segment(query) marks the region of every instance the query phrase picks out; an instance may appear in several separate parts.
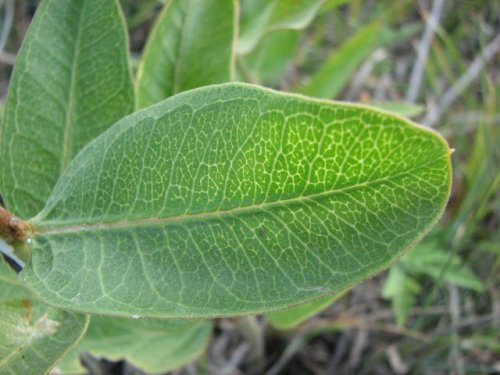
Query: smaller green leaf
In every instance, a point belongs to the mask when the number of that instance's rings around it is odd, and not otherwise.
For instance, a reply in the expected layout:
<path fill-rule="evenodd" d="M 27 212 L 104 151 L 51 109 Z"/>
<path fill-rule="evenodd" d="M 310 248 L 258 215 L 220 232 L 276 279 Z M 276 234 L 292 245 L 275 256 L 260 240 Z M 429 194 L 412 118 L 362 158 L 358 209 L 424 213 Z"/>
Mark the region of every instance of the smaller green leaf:
<path fill-rule="evenodd" d="M 326 98 L 336 98 L 344 86 L 350 79 L 351 75 L 357 68 L 378 46 L 382 44 L 381 35 L 383 25 L 379 22 L 373 22 L 362 27 L 349 39 L 342 44 L 337 50 L 333 51 L 327 59 L 311 78 L 307 84 L 297 89 L 298 92 L 309 95 Z"/>
<path fill-rule="evenodd" d="M 143 108 L 183 91 L 212 84 L 231 81 L 234 73 L 234 66 L 233 45 L 237 33 L 236 28 L 237 6 L 234 0 L 170 0 L 165 6 L 158 18 L 149 36 L 139 67 L 137 89 L 137 100 L 139 108 Z"/>
<path fill-rule="evenodd" d="M 480 279 L 464 266 L 460 257 L 456 255 L 451 254 L 441 247 L 435 242 L 431 242 L 427 241 L 419 245 L 412 251 L 405 255 L 401 260 L 404 267 L 410 272 L 424 274 L 429 276 L 436 280 L 442 277 L 443 280 L 461 287 L 473 290 L 477 292 L 484 290 L 484 286 Z"/>
<path fill-rule="evenodd" d="M 28 290 L 23 287 L 18 280 L 16 272 L 11 268 L 0 253 L 0 302 L 10 301 L 15 300 L 19 300 L 32 297 Z"/>
<path fill-rule="evenodd" d="M 326 0 L 323 7 L 323 11 L 328 11 L 338 7 L 342 5 L 350 3 L 353 0 Z"/>
<path fill-rule="evenodd" d="M 114 0 L 89 0 L 83 1 L 43 0 L 38 7 L 17 57 L 10 83 L 4 117 L 0 129 L 0 188 L 9 209 L 19 217 L 26 219 L 38 213 L 63 170 L 80 149 L 118 120 L 132 111 L 134 107 L 134 95 L 128 59 L 127 37 L 124 22 L 118 2 Z"/>
<path fill-rule="evenodd" d="M 400 265 L 396 264 L 389 270 L 387 278 L 385 282 L 382 294 L 384 298 L 390 299 L 392 304 L 393 311 L 396 316 L 397 325 L 403 326 L 408 316 L 409 311 L 415 304 L 417 294 L 420 292 L 421 288 L 418 282 L 407 274 L 404 271 Z"/>
<path fill-rule="evenodd" d="M 88 317 L 55 309 L 36 303 L 32 305 L 27 301 L 0 302 L 0 371 L 1 375 L 14 374 L 27 374 L 31 375 L 46 374 L 76 342 L 80 339 L 88 324 Z"/>
<path fill-rule="evenodd" d="M 294 30 L 299 30 L 308 26 L 318 12 L 321 6 L 324 4 L 325 0 L 280 0 L 273 2 L 275 3 L 268 27 L 268 31 L 289 29 Z"/>
<path fill-rule="evenodd" d="M 393 310 L 396 316 L 397 323 L 402 326 L 407 318 L 409 309 L 414 306 L 417 296 L 421 289 L 421 287 L 417 279 L 419 276 L 426 275 L 437 281 L 441 280 L 465 288 L 480 292 L 484 289 L 484 285 L 479 278 L 463 265 L 460 257 L 456 255 L 452 255 L 444 249 L 434 240 L 429 240 L 420 244 L 413 250 L 403 256 L 398 263 L 393 266 L 390 270 L 384 285 L 383 296 L 391 300 Z"/>
<path fill-rule="evenodd" d="M 87 333 L 75 350 L 65 357 L 59 366 L 63 373 L 75 373 L 83 370 L 78 359 L 78 353 L 86 351 L 98 357 L 104 357 L 110 360 L 117 360 L 124 359 L 149 373 L 163 373 L 187 364 L 195 360 L 204 351 L 212 330 L 212 323 L 208 321 L 183 321 L 173 320 L 161 321 L 135 320 L 94 316 L 91 320 Z"/>
<path fill-rule="evenodd" d="M 258 81 L 270 86 L 277 86 L 280 82 L 287 66 L 290 62 L 298 49 L 301 33 L 296 30 L 278 30 L 264 36 L 259 44 L 253 51 L 246 55 L 240 57 L 244 63 L 249 75 Z"/>
<path fill-rule="evenodd" d="M 283 330 L 293 329 L 294 328 L 316 314 L 324 310 L 334 302 L 345 294 L 345 292 L 341 292 L 333 295 L 328 295 L 307 303 L 302 304 L 277 312 L 271 313 L 266 316 L 271 325 L 275 328 Z"/>
<path fill-rule="evenodd" d="M 336 98 L 344 87 L 350 80 L 353 73 L 376 49 L 382 46 L 386 46 L 401 41 L 414 33 L 419 29 L 413 25 L 410 25 L 397 32 L 387 27 L 385 23 L 377 20 L 370 23 L 360 28 L 347 40 L 331 53 L 324 63 L 323 63 L 306 84 L 296 89 L 295 91 L 308 95 L 325 98 Z"/>

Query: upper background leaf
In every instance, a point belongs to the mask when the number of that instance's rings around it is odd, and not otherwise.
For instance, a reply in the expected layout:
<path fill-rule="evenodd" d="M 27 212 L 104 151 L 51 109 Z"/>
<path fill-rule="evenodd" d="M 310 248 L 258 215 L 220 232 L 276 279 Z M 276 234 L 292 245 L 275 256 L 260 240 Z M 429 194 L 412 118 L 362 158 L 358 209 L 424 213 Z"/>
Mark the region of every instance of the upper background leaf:
<path fill-rule="evenodd" d="M 243 55 L 248 53 L 254 49 L 264 35 L 270 32 L 278 30 L 296 30 L 305 28 L 312 20 L 320 8 L 326 2 L 324 0 L 241 0 L 242 16 L 240 22 L 241 28 L 238 43 L 238 53 Z"/>
<path fill-rule="evenodd" d="M 406 38 L 414 33 L 419 29 L 413 25 L 409 25 L 400 29 L 396 32 L 379 20 L 367 24 L 360 28 L 336 50 L 332 51 L 328 57 L 312 76 L 307 84 L 297 87 L 295 91 L 308 95 L 325 98 L 334 98 L 338 97 L 342 89 L 349 81 L 356 70 L 377 48 L 395 43 Z"/>
<path fill-rule="evenodd" d="M 54 309 L 33 300 L 30 292 L 18 281 L 16 272 L 11 268 L 0 253 L 0 374 L 28 374 L 32 375 L 45 374 L 60 360 L 62 356 L 72 348 L 86 330 L 88 318 L 79 314 L 69 313 Z"/>
<path fill-rule="evenodd" d="M 57 306 L 102 314 L 160 317 L 202 317 L 256 313 L 282 308 L 330 293 L 336 293 L 385 268 L 424 235 L 440 216 L 448 197 L 450 185 L 450 153 L 445 141 L 435 133 L 396 116 L 356 105 L 330 102 L 281 93 L 244 84 L 227 84 L 207 87 L 180 94 L 122 120 L 84 149 L 73 161 L 59 181 L 42 212 L 33 221 L 36 231 L 32 238 L 32 258 L 20 275 L 38 297 Z"/>
<path fill-rule="evenodd" d="M 300 37 L 300 31 L 294 30 L 280 30 L 266 34 L 257 46 L 257 47 L 244 56 L 239 56 L 238 63 L 238 71 L 240 74 L 240 80 L 246 80 L 250 82 L 264 84 L 268 86 L 277 86 L 280 82 L 286 70 L 286 68 L 294 56 L 299 47 Z"/>
<path fill-rule="evenodd" d="M 137 100 L 140 109 L 183 91 L 211 84 L 228 82 L 232 80 L 234 68 L 234 40 L 237 34 L 237 4 L 235 0 L 169 0 L 165 6 L 150 34 L 139 68 Z"/>
<path fill-rule="evenodd" d="M 120 9 L 115 0 L 44 0 L 40 4 L 18 55 L 10 86 L 5 116 L 0 133 L 0 189 L 9 209 L 19 216 L 29 218 L 40 211 L 60 174 L 80 149 L 116 121 L 134 109 L 134 96 L 128 62 L 128 47 L 126 32 Z"/>

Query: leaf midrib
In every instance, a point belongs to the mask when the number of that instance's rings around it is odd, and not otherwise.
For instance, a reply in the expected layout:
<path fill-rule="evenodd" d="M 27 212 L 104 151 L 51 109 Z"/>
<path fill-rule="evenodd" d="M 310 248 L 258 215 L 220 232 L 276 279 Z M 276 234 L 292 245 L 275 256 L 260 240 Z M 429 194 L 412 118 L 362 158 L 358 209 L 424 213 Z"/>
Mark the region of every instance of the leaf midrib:
<path fill-rule="evenodd" d="M 440 156 L 439 158 L 433 159 L 423 164 L 418 165 L 405 171 L 386 177 L 372 180 L 337 189 L 330 190 L 306 196 L 293 197 L 285 200 L 280 200 L 252 205 L 237 207 L 225 210 L 214 211 L 190 214 L 184 214 L 160 218 L 143 218 L 132 220 L 125 220 L 111 221 L 92 224 L 59 225 L 54 221 L 52 226 L 48 220 L 45 226 L 42 220 L 40 223 L 34 223 L 34 234 L 55 234 L 72 232 L 89 231 L 103 229 L 123 228 L 151 224 L 158 224 L 182 221 L 186 220 L 209 219 L 215 217 L 220 217 L 230 215 L 256 210 L 264 210 L 279 206 L 305 201 L 312 201 L 319 198 L 344 192 L 387 181 L 414 172 L 438 161 L 444 157 Z"/>

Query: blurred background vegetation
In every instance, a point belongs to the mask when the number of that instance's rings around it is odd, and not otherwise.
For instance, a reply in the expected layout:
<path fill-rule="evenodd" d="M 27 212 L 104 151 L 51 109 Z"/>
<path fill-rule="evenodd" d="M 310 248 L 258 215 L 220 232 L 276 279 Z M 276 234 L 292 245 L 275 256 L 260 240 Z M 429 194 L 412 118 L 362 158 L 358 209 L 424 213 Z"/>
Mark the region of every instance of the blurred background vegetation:
<path fill-rule="evenodd" d="M 241 0 L 241 34 L 247 44 L 238 47 L 236 79 L 318 97 L 361 102 L 395 112 L 435 129 L 444 135 L 453 149 L 454 181 L 452 195 L 444 217 L 428 237 L 388 271 L 356 287 L 335 301 L 325 301 L 288 326 L 264 317 L 217 320 L 215 333 L 202 357 L 195 363 L 171 373 L 178 374 L 443 374 L 500 374 L 500 237 L 499 222 L 500 200 L 500 1 L 494 0 L 347 0 L 311 1 L 309 10 L 296 19 L 292 17 L 272 20 L 258 28 L 251 22 L 264 11 L 251 0 Z M 4 107 L 9 80 L 17 53 L 39 0 L 0 0 L 0 115 Z M 157 0 L 121 0 L 129 28 L 134 70 L 151 26 L 164 2 Z M 113 363 L 86 355 L 82 360 L 92 374 L 139 374 L 143 372 L 124 362 Z"/>

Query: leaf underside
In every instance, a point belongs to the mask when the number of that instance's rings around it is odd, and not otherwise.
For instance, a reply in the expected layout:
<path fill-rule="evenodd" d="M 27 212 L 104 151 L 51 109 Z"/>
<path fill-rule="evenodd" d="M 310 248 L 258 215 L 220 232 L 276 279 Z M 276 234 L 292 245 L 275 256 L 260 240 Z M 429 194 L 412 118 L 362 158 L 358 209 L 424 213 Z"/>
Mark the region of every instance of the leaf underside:
<path fill-rule="evenodd" d="M 162 318 L 187 318 L 238 315 L 276 310 L 330 293 L 337 293 L 385 268 L 412 246 L 433 226 L 443 211 L 450 190 L 450 153 L 445 141 L 435 133 L 393 115 L 360 106 L 316 100 L 241 84 L 226 84 L 202 88 L 183 93 L 123 119 L 89 145 L 73 160 L 53 191 L 44 209 L 32 222 L 38 231 L 31 237 L 32 258 L 20 277 L 38 297 L 56 306 L 86 312 L 124 316 L 137 315 Z"/>

